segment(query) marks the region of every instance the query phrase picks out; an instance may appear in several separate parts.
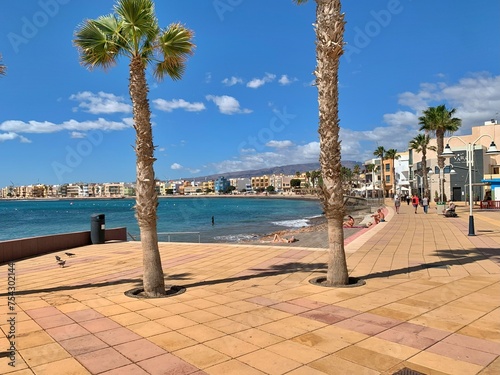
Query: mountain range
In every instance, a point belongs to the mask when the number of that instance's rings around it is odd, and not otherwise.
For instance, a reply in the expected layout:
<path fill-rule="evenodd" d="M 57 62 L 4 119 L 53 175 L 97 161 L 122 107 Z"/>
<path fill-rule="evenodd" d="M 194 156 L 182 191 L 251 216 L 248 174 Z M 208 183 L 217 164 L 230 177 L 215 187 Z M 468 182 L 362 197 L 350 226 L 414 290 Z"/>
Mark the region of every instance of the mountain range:
<path fill-rule="evenodd" d="M 302 173 L 307 171 L 320 170 L 320 165 L 318 161 L 317 163 L 311 163 L 297 164 L 264 168 L 260 169 L 241 171 L 223 173 L 201 176 L 194 178 L 184 178 L 184 180 L 190 180 L 194 179 L 199 180 L 215 180 L 220 177 L 225 177 L 226 179 L 237 178 L 249 178 L 257 176 L 279 174 L 290 175 L 294 175 L 298 172 Z M 361 165 L 364 163 L 353 161 L 342 161 L 342 166 L 346 167 L 352 170 L 355 164 Z"/>

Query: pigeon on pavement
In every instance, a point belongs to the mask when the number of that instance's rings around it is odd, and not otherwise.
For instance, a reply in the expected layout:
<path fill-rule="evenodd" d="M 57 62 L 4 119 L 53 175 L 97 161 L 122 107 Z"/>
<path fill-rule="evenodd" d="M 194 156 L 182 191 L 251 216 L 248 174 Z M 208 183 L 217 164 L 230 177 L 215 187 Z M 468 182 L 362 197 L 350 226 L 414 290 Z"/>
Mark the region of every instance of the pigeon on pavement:
<path fill-rule="evenodd" d="M 61 260 L 62 259 L 58 256 L 55 256 L 56 260 L 56 261 L 60 262 Z"/>
<path fill-rule="evenodd" d="M 66 261 L 64 260 L 59 260 L 58 263 L 60 266 L 60 267 L 64 268 Z"/>
<path fill-rule="evenodd" d="M 69 257 L 75 256 L 75 254 L 74 253 L 66 252 L 64 253 Z"/>

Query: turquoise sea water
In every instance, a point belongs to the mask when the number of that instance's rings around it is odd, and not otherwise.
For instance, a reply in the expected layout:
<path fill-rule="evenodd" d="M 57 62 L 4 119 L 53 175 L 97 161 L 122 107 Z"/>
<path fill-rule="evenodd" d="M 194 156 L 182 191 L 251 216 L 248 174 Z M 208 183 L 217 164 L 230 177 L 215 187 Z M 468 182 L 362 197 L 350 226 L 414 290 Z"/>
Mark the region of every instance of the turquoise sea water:
<path fill-rule="evenodd" d="M 260 198 L 190 197 L 180 198 L 160 198 L 158 209 L 158 232 L 199 232 L 201 242 L 236 242 L 287 228 L 307 226 L 308 219 L 321 215 L 322 209 L 319 201 L 313 200 Z M 105 228 L 126 227 L 130 234 L 138 237 L 139 231 L 133 208 L 135 201 L 131 199 L 84 199 L 68 200 L 0 200 L 0 241 L 13 239 L 90 230 L 90 219 L 92 214 L 105 214 Z M 179 235 L 171 235 L 171 241 L 198 241 L 198 235 Z M 167 241 L 167 235 L 160 235 L 160 241 Z M 215 219 L 212 226 L 212 215 Z"/>

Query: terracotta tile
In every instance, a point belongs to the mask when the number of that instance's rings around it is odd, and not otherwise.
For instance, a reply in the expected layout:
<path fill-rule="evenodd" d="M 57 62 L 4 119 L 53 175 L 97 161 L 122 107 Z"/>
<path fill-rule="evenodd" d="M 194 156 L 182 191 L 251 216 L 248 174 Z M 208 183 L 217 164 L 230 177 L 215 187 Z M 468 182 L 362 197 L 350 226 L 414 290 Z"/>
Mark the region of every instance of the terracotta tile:
<path fill-rule="evenodd" d="M 427 349 L 428 352 L 438 354 L 461 361 L 479 365 L 481 366 L 485 366 L 492 362 L 497 356 L 496 354 L 486 353 L 485 352 L 461 346 L 450 344 L 443 342 L 439 342 Z"/>
<path fill-rule="evenodd" d="M 198 372 L 198 368 L 175 356 L 171 354 L 166 354 L 159 356 L 136 363 L 150 375 L 167 375 L 174 374 L 183 375 L 194 374 Z"/>
<path fill-rule="evenodd" d="M 25 311 L 30 317 L 35 319 L 37 318 L 48 317 L 61 314 L 61 310 L 60 312 L 56 307 L 50 306 L 46 306 L 44 307 L 26 310 Z"/>
<path fill-rule="evenodd" d="M 453 334 L 443 339 L 443 342 L 455 345 L 473 349 L 492 354 L 500 355 L 500 343 L 490 341 L 486 340 L 459 334 Z"/>
<path fill-rule="evenodd" d="M 136 362 L 160 355 L 165 354 L 165 350 L 145 339 L 139 339 L 139 340 L 127 342 L 114 346 L 113 348 L 128 358 L 133 362 Z"/>
<path fill-rule="evenodd" d="M 47 329 L 46 332 L 52 337 L 56 340 L 59 341 L 77 337 L 90 334 L 90 332 L 85 329 L 78 324 L 74 323 L 68 325 Z"/>
<path fill-rule="evenodd" d="M 96 319 L 82 322 L 79 324 L 89 331 L 93 333 L 99 332 L 112 329 L 119 328 L 121 327 L 121 325 L 108 318 L 100 318 Z"/>
<path fill-rule="evenodd" d="M 394 329 L 393 329 L 378 333 L 375 337 L 389 341 L 395 343 L 422 350 L 427 348 L 435 344 L 438 340 L 433 339 L 410 332 L 406 332 Z"/>
<path fill-rule="evenodd" d="M 96 350 L 89 353 L 78 355 L 75 358 L 87 368 L 91 373 L 95 374 L 114 369 L 118 369 L 131 363 L 128 359 L 112 348 L 106 348 L 104 349 Z"/>
<path fill-rule="evenodd" d="M 47 316 L 35 319 L 37 324 L 39 324 L 42 328 L 46 329 L 60 326 L 67 325 L 74 323 L 74 321 L 65 315 L 61 313 L 50 316 Z"/>
<path fill-rule="evenodd" d="M 299 315 L 303 317 L 304 317 L 328 324 L 332 324 L 336 323 L 345 319 L 344 317 L 341 317 L 328 312 L 326 312 L 315 310 L 310 310 Z"/>
<path fill-rule="evenodd" d="M 103 315 L 99 313 L 92 309 L 87 309 L 68 312 L 66 315 L 72 319 L 77 322 L 82 322 L 90 320 L 98 319 L 103 317 Z"/>
<path fill-rule="evenodd" d="M 367 323 L 357 320 L 354 318 L 350 318 L 333 324 L 338 327 L 369 335 L 375 335 L 387 329 L 382 326 L 374 324 Z"/>
<path fill-rule="evenodd" d="M 124 327 L 117 328 L 94 333 L 95 336 L 107 344 L 111 346 L 117 345 L 123 343 L 137 340 L 142 337 L 128 329 Z"/>
<path fill-rule="evenodd" d="M 96 337 L 92 335 L 87 335 L 85 336 L 81 336 L 74 338 L 66 340 L 60 341 L 60 345 L 64 347 L 69 353 L 75 356 L 86 353 L 105 348 L 108 346 L 105 343 Z"/>

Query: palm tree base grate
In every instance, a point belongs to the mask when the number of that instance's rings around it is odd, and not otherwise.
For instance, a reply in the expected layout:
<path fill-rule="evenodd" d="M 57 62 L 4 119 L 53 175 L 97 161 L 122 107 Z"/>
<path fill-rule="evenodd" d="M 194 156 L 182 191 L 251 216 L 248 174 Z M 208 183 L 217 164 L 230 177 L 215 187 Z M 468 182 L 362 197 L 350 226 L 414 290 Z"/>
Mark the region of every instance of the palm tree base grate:
<path fill-rule="evenodd" d="M 141 298 L 145 299 L 154 298 L 164 298 L 171 297 L 182 294 L 186 291 L 186 288 L 181 286 L 167 286 L 166 289 L 166 293 L 167 294 L 156 297 L 149 297 L 144 294 L 144 289 L 142 288 L 136 288 L 129 290 L 124 293 L 127 296 L 133 298 Z"/>
<path fill-rule="evenodd" d="M 340 288 L 346 288 L 357 287 L 365 285 L 367 283 L 363 280 L 358 278 L 353 277 L 349 277 L 348 282 L 348 284 L 344 285 L 327 285 L 326 280 L 328 279 L 324 276 L 320 276 L 309 280 L 309 284 L 310 283 L 314 285 L 325 287 Z"/>
<path fill-rule="evenodd" d="M 424 375 L 426 374 L 410 369 L 405 367 L 405 368 L 402 369 L 392 374 L 395 375 Z"/>

